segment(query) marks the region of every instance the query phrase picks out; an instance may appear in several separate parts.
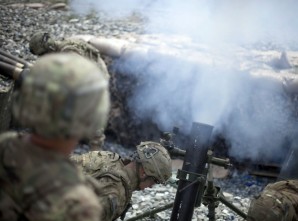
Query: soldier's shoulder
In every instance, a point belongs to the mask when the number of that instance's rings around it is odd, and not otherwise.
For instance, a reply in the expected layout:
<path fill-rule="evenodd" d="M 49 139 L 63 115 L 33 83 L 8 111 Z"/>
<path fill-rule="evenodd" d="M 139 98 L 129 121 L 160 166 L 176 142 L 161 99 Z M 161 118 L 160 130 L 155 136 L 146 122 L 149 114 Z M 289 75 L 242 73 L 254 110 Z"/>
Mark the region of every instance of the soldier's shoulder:
<path fill-rule="evenodd" d="M 98 201 L 95 193 L 90 187 L 83 183 L 76 185 L 69 188 L 68 189 L 62 198 L 65 201 L 76 199 L 81 202 L 86 203 L 90 202 L 95 204 L 96 205 Z"/>
<path fill-rule="evenodd" d="M 74 153 L 70 155 L 70 160 L 77 163 L 83 163 L 81 162 L 86 160 L 89 161 L 93 159 L 93 158 L 97 158 L 99 157 L 98 154 L 99 151 L 91 151 L 86 153 L 80 154 L 78 154 Z"/>
<path fill-rule="evenodd" d="M 53 179 L 59 181 L 59 186 L 57 183 L 57 187 L 62 188 L 66 188 L 71 187 L 79 183 L 83 183 L 85 182 L 85 178 L 84 176 L 70 160 L 61 158 L 63 159 L 52 160 L 54 161 L 48 163 L 47 166 L 47 171 L 46 175 L 40 174 L 40 177 L 43 177 L 50 180 Z"/>
<path fill-rule="evenodd" d="M 119 160 L 120 159 L 120 155 L 114 152 L 106 151 L 98 151 L 98 155 L 104 158 L 111 159 L 113 161 Z"/>
<path fill-rule="evenodd" d="M 118 172 L 118 169 L 123 167 L 123 164 L 119 155 L 116 153 L 111 152 L 107 151 L 93 151 L 80 155 L 71 155 L 70 160 L 74 162 L 83 173 L 94 177 L 98 177 L 103 175 L 104 174 L 114 174 L 116 169 Z"/>
<path fill-rule="evenodd" d="M 74 159 L 84 159 L 85 161 L 100 160 L 107 161 L 111 160 L 112 161 L 116 161 L 120 159 L 120 158 L 119 154 L 113 152 L 107 151 L 92 151 L 82 154 L 72 154 L 70 158 L 73 160 Z"/>
<path fill-rule="evenodd" d="M 98 199 L 94 191 L 90 188 L 85 185 L 77 185 L 77 186 L 71 189 L 64 195 L 61 207 L 62 206 L 69 208 L 67 216 L 71 218 L 68 220 L 73 220 L 78 221 L 83 220 L 92 221 L 99 220 L 102 215 L 104 212 L 98 201 Z"/>
<path fill-rule="evenodd" d="M 30 211 L 28 211 L 29 216 L 37 219 L 35 220 L 56 220 L 77 221 L 82 220 L 93 221 L 97 221 L 101 215 L 102 211 L 96 196 L 92 189 L 87 186 L 83 184 L 73 186 L 63 193 L 58 194 L 54 192 L 46 196 L 46 198 L 39 200 L 34 204 L 30 207 Z"/>
<path fill-rule="evenodd" d="M 7 132 L 5 132 L 0 134 L 0 143 L 10 140 L 15 139 L 19 136 L 17 132 L 11 131 Z"/>
<path fill-rule="evenodd" d="M 62 201 L 66 201 L 70 199 L 77 199 L 76 196 L 81 199 L 81 194 L 92 195 L 85 184 L 86 182 L 85 176 L 79 172 L 73 164 L 58 160 L 58 161 L 53 158 L 53 163 L 44 163 L 40 162 L 41 167 L 30 168 L 30 166 L 25 167 L 32 170 L 28 171 L 22 181 L 22 190 L 27 192 L 23 199 L 25 202 L 29 202 L 33 198 L 37 200 L 36 203 L 38 203 L 37 207 L 44 202 L 49 202 L 49 209 L 56 203 Z M 36 166 L 36 162 L 30 161 Z M 77 194 L 75 197 L 74 194 L 77 190 Z M 64 204 L 61 202 L 61 207 Z"/>
<path fill-rule="evenodd" d="M 70 48 L 76 48 L 82 50 L 92 51 L 94 53 L 99 53 L 99 50 L 93 46 L 89 43 L 81 39 L 66 39 L 64 40 L 59 42 L 58 45 L 60 46 L 61 50 L 64 50 Z"/>
<path fill-rule="evenodd" d="M 61 41 L 59 41 L 59 44 L 61 47 L 70 46 L 80 47 L 88 45 L 88 43 L 83 40 L 79 39 L 65 39 Z"/>

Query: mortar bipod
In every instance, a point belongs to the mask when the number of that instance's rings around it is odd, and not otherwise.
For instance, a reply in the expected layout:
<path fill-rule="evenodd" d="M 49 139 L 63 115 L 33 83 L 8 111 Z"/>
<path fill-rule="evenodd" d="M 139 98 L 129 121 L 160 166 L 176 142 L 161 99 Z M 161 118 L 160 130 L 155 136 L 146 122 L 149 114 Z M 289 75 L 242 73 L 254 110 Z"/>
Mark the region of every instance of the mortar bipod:
<path fill-rule="evenodd" d="M 246 214 L 225 198 L 222 192 L 220 187 L 214 185 L 213 178 L 213 165 L 221 166 L 222 167 L 227 168 L 231 166 L 230 161 L 229 159 L 222 159 L 213 157 L 213 152 L 212 150 L 208 150 L 208 165 L 207 182 L 205 186 L 204 192 L 202 200 L 203 205 L 207 206 L 208 208 L 208 215 L 209 221 L 215 221 L 216 219 L 216 215 L 215 210 L 217 206 L 218 208 L 219 202 L 220 202 L 232 210 L 240 216 L 245 219 L 247 218 L 247 214 Z M 197 198 L 197 205 L 199 206 L 201 200 Z"/>

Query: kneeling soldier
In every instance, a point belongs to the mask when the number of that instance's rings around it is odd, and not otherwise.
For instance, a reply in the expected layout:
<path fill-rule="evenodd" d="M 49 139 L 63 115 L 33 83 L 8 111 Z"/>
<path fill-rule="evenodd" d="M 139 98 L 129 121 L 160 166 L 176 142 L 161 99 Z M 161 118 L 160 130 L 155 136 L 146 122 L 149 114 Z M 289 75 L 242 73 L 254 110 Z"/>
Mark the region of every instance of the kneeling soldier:
<path fill-rule="evenodd" d="M 94 190 L 89 185 L 84 176 L 68 158 L 80 138 L 91 136 L 96 129 L 105 126 L 109 109 L 109 101 L 108 82 L 96 65 L 85 58 L 76 54 L 56 54 L 46 55 L 38 59 L 25 78 L 17 95 L 13 108 L 14 115 L 21 125 L 32 130 L 29 134 L 19 134 L 15 132 L 8 132 L 0 135 L 0 220 L 11 221 L 23 220 L 40 221 L 77 221 L 81 220 L 92 221 L 100 221 L 101 209 Z"/>
<path fill-rule="evenodd" d="M 113 220 L 124 214 L 124 212 L 129 205 L 133 190 L 142 190 L 157 183 L 165 183 L 166 180 L 170 178 L 172 170 L 170 157 L 167 150 L 163 146 L 158 143 L 152 142 L 141 142 L 141 144 L 137 146 L 137 150 L 133 155 L 131 160 L 123 160 L 118 154 L 106 151 L 94 151 L 80 155 L 72 155 L 71 160 L 77 163 L 84 173 L 91 176 L 90 183 L 92 185 L 96 192 L 103 211 L 101 220 L 108 221 Z"/>

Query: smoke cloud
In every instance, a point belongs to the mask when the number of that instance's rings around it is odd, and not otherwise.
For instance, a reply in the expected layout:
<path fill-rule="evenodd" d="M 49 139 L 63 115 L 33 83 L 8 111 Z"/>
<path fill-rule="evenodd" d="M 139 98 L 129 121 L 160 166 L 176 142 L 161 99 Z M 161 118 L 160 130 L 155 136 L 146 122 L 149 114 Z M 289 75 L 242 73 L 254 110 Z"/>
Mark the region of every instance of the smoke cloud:
<path fill-rule="evenodd" d="M 181 34 L 190 36 L 195 40 L 216 43 L 224 42 L 239 43 L 253 43 L 261 41 L 269 41 L 280 44 L 297 42 L 297 28 L 298 23 L 297 14 L 298 6 L 295 0 L 264 0 L 260 1 L 256 0 L 224 0 L 188 0 L 187 2 L 176 0 L 145 0 L 141 1 L 137 0 L 111 0 L 107 1 L 101 0 L 71 0 L 71 6 L 76 12 L 85 13 L 96 10 L 102 11 L 114 18 L 128 15 L 134 12 L 141 14 L 149 19 L 146 28 L 146 32 L 159 33 L 166 33 Z"/>
<path fill-rule="evenodd" d="M 158 124 L 161 130 L 169 130 L 176 125 L 186 131 L 194 121 L 213 125 L 217 131 L 229 139 L 232 148 L 230 154 L 240 159 L 250 158 L 254 159 L 279 160 L 287 153 L 284 149 L 286 141 L 292 138 L 297 130 L 297 124 L 292 117 L 288 99 L 285 95 L 280 84 L 273 82 L 264 82 L 251 76 L 249 72 L 217 65 L 199 66 L 174 58 L 165 58 L 152 56 L 144 60 L 133 57 L 123 61 L 122 65 L 117 65 L 122 72 L 136 75 L 141 79 L 129 101 L 129 105 L 136 115 L 142 119 L 149 119 Z M 191 0 L 187 1 L 169 0 L 151 1 L 125 0 L 117 1 L 85 0 L 87 1 L 72 0 L 72 8 L 85 12 L 91 8 L 105 11 L 111 16 L 121 16 L 136 12 L 141 14 L 148 19 L 145 29 L 147 33 L 159 33 L 173 35 L 182 35 L 190 37 L 193 42 L 197 42 L 207 45 L 227 60 L 236 61 L 234 53 L 231 49 L 235 46 L 243 46 L 256 47 L 260 45 L 268 49 L 269 45 L 275 49 L 282 50 L 293 48 L 297 42 L 298 6 L 294 0 L 248 0 L 228 0 L 224 1 L 216 0 Z"/>

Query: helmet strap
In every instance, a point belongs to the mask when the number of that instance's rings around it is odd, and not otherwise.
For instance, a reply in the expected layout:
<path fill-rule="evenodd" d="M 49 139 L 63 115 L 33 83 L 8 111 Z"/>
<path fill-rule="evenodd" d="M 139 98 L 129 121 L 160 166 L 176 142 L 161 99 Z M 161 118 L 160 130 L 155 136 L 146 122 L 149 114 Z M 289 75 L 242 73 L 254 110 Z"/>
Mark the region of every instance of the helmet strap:
<path fill-rule="evenodd" d="M 160 181 L 161 183 L 165 183 L 165 181 L 159 168 L 154 157 L 152 155 L 152 160 L 156 171 L 157 171 L 158 174 L 160 179 L 162 179 Z"/>

